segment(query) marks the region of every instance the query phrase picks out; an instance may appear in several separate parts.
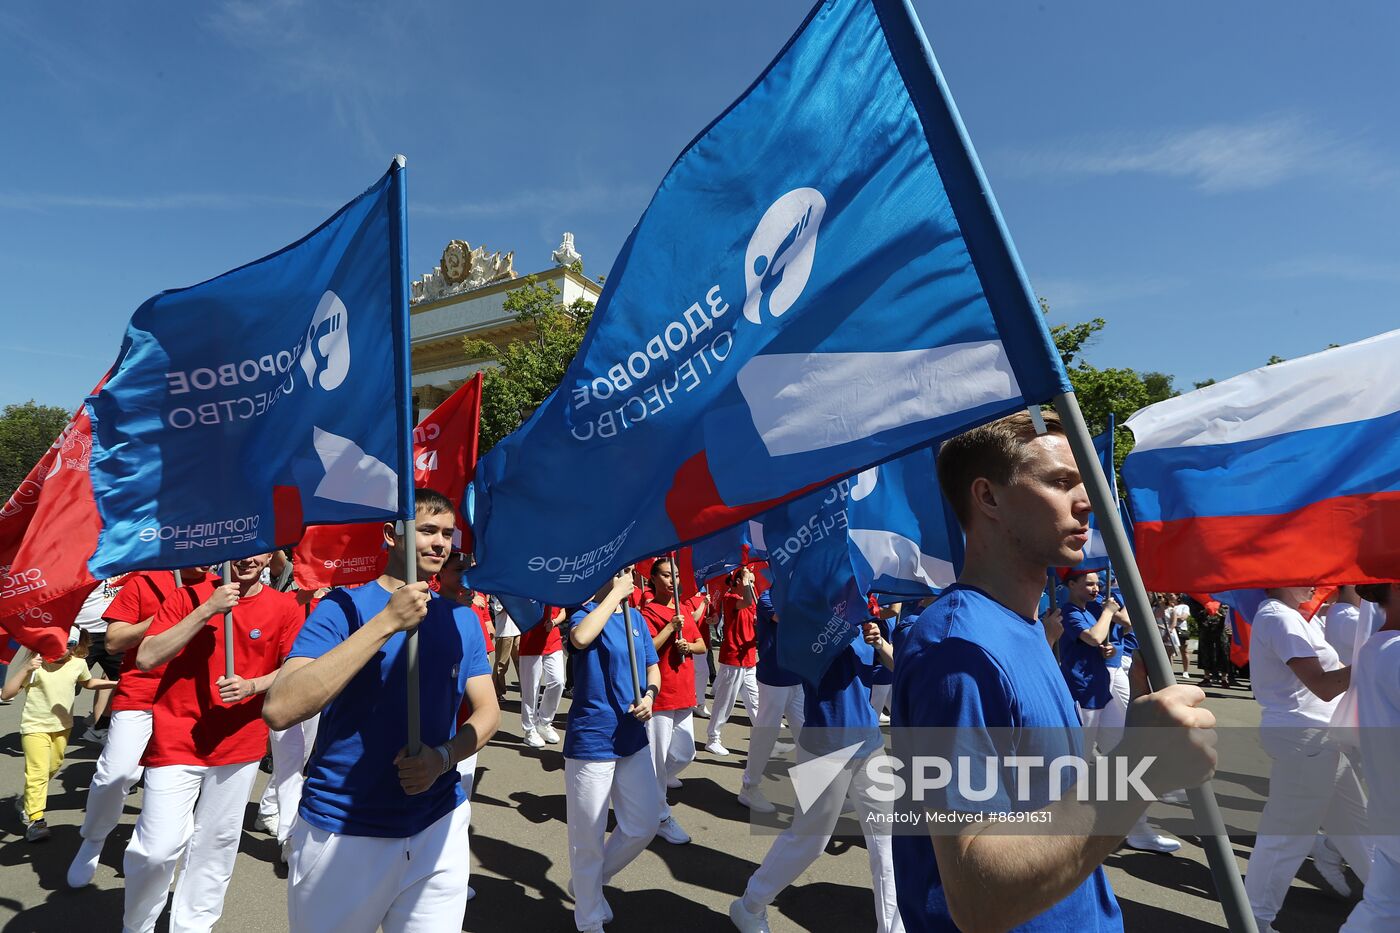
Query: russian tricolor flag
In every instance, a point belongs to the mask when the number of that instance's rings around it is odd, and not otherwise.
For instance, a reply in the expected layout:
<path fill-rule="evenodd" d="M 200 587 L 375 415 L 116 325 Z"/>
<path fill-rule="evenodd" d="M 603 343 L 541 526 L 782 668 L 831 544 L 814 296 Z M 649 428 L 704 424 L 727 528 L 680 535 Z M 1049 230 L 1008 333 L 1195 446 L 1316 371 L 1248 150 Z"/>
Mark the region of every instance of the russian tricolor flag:
<path fill-rule="evenodd" d="M 1400 334 L 1397 330 L 1368 340 L 1253 371 L 1141 410 L 1127 422 L 1137 441 L 1122 470 L 1135 523 L 1137 559 L 1147 588 L 1160 591 L 1214 591 L 1258 587 L 1400 580 Z"/>

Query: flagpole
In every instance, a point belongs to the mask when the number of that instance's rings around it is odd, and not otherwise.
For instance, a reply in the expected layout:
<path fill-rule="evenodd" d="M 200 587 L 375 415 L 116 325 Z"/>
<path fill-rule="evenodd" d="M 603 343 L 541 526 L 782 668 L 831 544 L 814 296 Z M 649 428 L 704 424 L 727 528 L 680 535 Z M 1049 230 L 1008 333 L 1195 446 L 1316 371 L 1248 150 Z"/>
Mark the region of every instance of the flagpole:
<path fill-rule="evenodd" d="M 1078 465 L 1112 564 L 1119 568 L 1119 585 L 1135 628 L 1146 632 L 1153 623 L 1152 609 L 1107 478 L 1093 448 L 1093 443 L 1074 392 L 1056 394 L 1052 403 L 1062 419 L 1068 441 Z M 1210 781 L 1197 787 L 1186 789 L 1193 813 L 1206 832 L 1200 838 L 1229 928 L 1237 933 L 1258 933 L 1231 845 Z M 1177 683 L 1160 639 L 1139 639 L 1139 648 L 1154 690 Z"/>
<path fill-rule="evenodd" d="M 225 665 L 225 677 L 231 679 L 235 676 L 234 647 L 234 638 L 232 612 L 231 608 L 224 612 L 224 643 Z M 232 561 L 225 561 L 223 568 L 223 584 L 233 583 Z"/>
<path fill-rule="evenodd" d="M 637 665 L 637 656 L 632 625 L 632 621 L 628 612 L 629 606 L 625 599 L 621 606 L 624 622 L 629 656 L 631 677 L 634 689 L 634 703 L 639 704 L 642 697 L 642 692 Z"/>
<path fill-rule="evenodd" d="M 179 588 L 183 587 L 182 573 L 180 569 L 175 569 L 173 573 L 176 587 Z"/>

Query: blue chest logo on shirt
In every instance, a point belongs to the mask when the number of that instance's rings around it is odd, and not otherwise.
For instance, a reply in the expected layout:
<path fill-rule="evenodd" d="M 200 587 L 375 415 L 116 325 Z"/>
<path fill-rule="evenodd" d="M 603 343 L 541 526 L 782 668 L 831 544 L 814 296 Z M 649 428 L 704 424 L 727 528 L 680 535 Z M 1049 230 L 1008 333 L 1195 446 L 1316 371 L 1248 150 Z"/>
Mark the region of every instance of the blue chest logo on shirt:
<path fill-rule="evenodd" d="M 261 633 L 260 629 L 256 629 L 251 630 L 249 634 L 250 638 L 255 640 L 261 637 Z"/>

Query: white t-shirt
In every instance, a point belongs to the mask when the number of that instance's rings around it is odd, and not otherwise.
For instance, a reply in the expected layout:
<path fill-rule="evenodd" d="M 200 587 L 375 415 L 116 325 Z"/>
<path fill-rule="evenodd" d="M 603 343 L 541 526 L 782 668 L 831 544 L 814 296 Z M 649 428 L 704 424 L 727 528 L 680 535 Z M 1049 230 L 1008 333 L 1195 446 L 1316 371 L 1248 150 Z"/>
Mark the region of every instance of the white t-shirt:
<path fill-rule="evenodd" d="M 1250 652 L 1250 672 L 1254 694 L 1263 708 L 1261 726 L 1294 726 L 1313 727 L 1330 724 L 1338 699 L 1324 701 L 1311 692 L 1288 666 L 1287 661 L 1297 658 L 1317 657 L 1325 672 L 1343 667 L 1335 649 L 1327 642 L 1320 624 L 1307 621 L 1296 610 L 1290 609 L 1278 600 L 1270 598 L 1261 603 L 1253 621 Z"/>
<path fill-rule="evenodd" d="M 1187 631 L 1188 622 L 1190 618 L 1190 609 L 1186 604 L 1182 603 L 1170 608 L 1176 621 L 1178 631 L 1183 632 Z"/>
<path fill-rule="evenodd" d="M 1338 602 L 1329 607 L 1326 612 L 1324 634 L 1327 641 L 1336 651 L 1343 664 L 1351 664 L 1355 657 L 1355 648 L 1361 615 L 1361 611 L 1358 607 L 1346 603 Z"/>
<path fill-rule="evenodd" d="M 1370 797 L 1367 808 L 1372 822 L 1377 828 L 1376 843 L 1393 858 L 1400 858 L 1400 836 L 1396 836 L 1394 827 L 1400 824 L 1400 783 L 1393 778 L 1400 773 L 1400 742 L 1395 741 L 1394 730 L 1400 723 L 1400 631 L 1382 631 L 1374 635 L 1362 646 L 1351 686 L 1356 693 L 1360 730 L 1360 740 L 1365 772 L 1369 775 L 1386 777 L 1378 780 L 1374 777 L 1369 781 Z"/>
<path fill-rule="evenodd" d="M 114 580 L 106 580 L 93 589 L 84 602 L 73 622 L 73 628 L 94 633 L 105 633 L 107 625 L 103 615 L 119 591 L 120 585 L 113 585 Z"/>

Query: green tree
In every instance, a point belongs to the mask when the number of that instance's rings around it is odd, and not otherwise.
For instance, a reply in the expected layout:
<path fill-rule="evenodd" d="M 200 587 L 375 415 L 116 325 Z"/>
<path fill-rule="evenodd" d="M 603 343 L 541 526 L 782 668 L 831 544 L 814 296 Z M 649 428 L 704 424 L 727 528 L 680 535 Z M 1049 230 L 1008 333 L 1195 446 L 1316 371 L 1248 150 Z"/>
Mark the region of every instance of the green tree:
<path fill-rule="evenodd" d="M 549 282 L 540 284 L 532 277 L 505 297 L 504 309 L 519 322 L 530 326 L 531 334 L 527 339 L 512 341 L 503 349 L 478 338 L 464 337 L 464 349 L 469 361 L 495 360 L 499 365 L 486 370 L 483 385 L 480 449 L 484 453 L 519 426 L 561 382 L 568 367 L 577 352 L 592 315 L 594 303 L 579 299 L 567 307 L 561 302 L 559 289 Z"/>
<path fill-rule="evenodd" d="M 25 403 L 7 405 L 0 414 L 0 502 L 7 501 L 23 480 L 68 423 L 70 413 L 59 407 L 39 404 L 32 400 Z"/>

